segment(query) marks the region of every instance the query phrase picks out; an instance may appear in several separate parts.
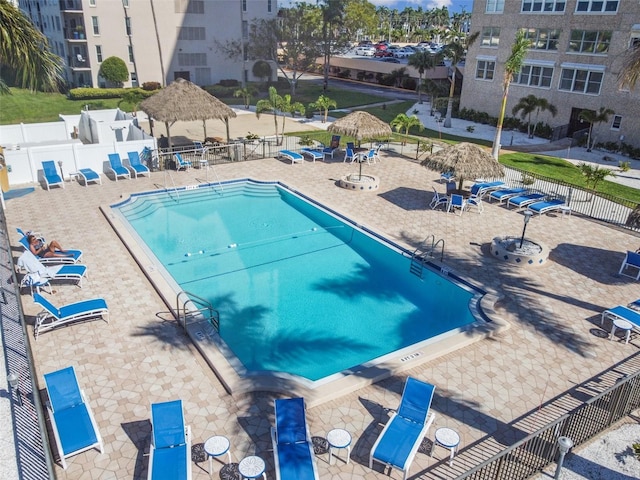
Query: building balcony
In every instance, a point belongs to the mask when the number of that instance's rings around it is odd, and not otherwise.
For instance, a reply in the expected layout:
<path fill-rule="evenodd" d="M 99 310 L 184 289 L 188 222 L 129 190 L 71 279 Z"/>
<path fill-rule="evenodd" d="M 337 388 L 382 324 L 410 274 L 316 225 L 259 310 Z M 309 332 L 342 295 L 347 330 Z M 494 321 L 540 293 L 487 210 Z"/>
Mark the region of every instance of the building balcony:
<path fill-rule="evenodd" d="M 61 12 L 81 12 L 83 9 L 81 0 L 60 0 L 59 4 Z"/>

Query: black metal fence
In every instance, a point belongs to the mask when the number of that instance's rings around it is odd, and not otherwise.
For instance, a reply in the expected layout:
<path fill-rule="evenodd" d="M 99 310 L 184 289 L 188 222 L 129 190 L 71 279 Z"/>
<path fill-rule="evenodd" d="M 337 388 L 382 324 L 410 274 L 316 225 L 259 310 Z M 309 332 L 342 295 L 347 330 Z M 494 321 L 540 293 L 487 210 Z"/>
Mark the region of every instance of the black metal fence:
<path fill-rule="evenodd" d="M 558 437 L 569 437 L 577 447 L 602 432 L 640 407 L 640 371 L 619 380 L 615 385 L 584 403 L 578 407 L 511 446 L 469 471 L 458 477 L 457 480 L 524 480 L 541 471 L 556 460 L 559 454 Z"/>

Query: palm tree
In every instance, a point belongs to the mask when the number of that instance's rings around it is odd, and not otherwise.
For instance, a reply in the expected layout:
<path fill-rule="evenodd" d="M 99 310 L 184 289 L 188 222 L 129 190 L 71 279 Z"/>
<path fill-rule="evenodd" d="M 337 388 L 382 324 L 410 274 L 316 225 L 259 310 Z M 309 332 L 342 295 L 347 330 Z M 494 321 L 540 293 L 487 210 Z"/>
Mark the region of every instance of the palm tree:
<path fill-rule="evenodd" d="M 597 164 L 594 168 L 591 164 L 581 163 L 577 165 L 585 180 L 586 186 L 592 190 L 592 194 L 589 200 L 593 199 L 593 194 L 595 193 L 597 184 L 602 180 L 608 176 L 615 176 L 614 172 L 609 169 L 601 168 Z"/>
<path fill-rule="evenodd" d="M 619 79 L 622 87 L 635 88 L 636 84 L 640 77 L 640 44 L 638 44 L 630 48 L 626 55 L 623 68 L 619 74 Z"/>
<path fill-rule="evenodd" d="M 27 88 L 31 90 L 57 91 L 59 85 L 63 80 L 62 74 L 63 68 L 61 59 L 50 51 L 47 39 L 24 14 L 11 3 L 5 0 L 0 0 L 0 64 L 12 70 L 15 75 L 16 83 L 23 88 Z M 10 92 L 6 83 L 0 77 L 0 94 L 9 94 Z"/>
<path fill-rule="evenodd" d="M 615 112 L 612 110 L 601 106 L 598 112 L 590 110 L 582 110 L 579 114 L 579 119 L 587 122 L 590 124 L 589 127 L 587 141 L 587 151 L 590 152 L 595 144 L 596 137 L 593 138 L 593 143 L 591 143 L 592 133 L 594 125 L 604 122 L 607 122 L 609 118 L 609 115 L 613 115 Z"/>
<path fill-rule="evenodd" d="M 405 114 L 399 114 L 390 122 L 390 126 L 398 132 L 404 130 L 405 135 L 408 135 L 411 127 L 417 127 L 421 132 L 424 128 L 424 126 L 416 115 L 408 116 Z M 406 145 L 406 138 L 403 138 L 402 145 Z"/>
<path fill-rule="evenodd" d="M 302 115 L 306 114 L 304 105 L 300 102 L 292 102 L 292 96 L 287 94 L 282 97 L 279 108 L 283 114 L 282 129 L 282 136 L 284 139 L 284 133 L 286 117 L 286 114 L 292 114 L 298 112 Z"/>
<path fill-rule="evenodd" d="M 521 68 L 531 42 L 529 39 L 525 38 L 524 30 L 520 29 L 516 34 L 515 40 L 512 46 L 510 55 L 505 62 L 505 69 L 503 79 L 503 89 L 502 102 L 497 124 L 495 137 L 492 150 L 492 155 L 497 161 L 499 155 L 502 129 L 510 85 L 513 79 L 514 74 L 518 72 Z"/>
<path fill-rule="evenodd" d="M 535 96 L 531 94 L 526 97 L 522 97 L 512 110 L 512 114 L 516 116 L 519 111 L 522 119 L 527 118 L 527 129 L 529 138 L 533 138 L 537 126 L 539 113 L 542 111 L 549 111 L 554 118 L 557 113 L 557 108 L 551 104 L 544 98 Z M 531 115 L 534 111 L 536 114 L 535 122 L 532 129 Z"/>
<path fill-rule="evenodd" d="M 273 114 L 275 128 L 276 144 L 280 145 L 278 133 L 278 118 L 277 113 L 280 109 L 283 101 L 283 98 L 278 94 L 276 89 L 272 85 L 268 91 L 269 94 L 267 99 L 261 99 L 256 104 L 256 115 L 259 119 L 261 113 L 270 112 Z"/>
<path fill-rule="evenodd" d="M 447 44 L 443 50 L 443 55 L 449 58 L 451 62 L 451 72 L 449 97 L 445 119 L 443 126 L 449 128 L 452 126 L 451 119 L 453 104 L 455 89 L 455 84 L 457 65 L 466 55 L 466 48 L 459 42 L 454 42 Z M 470 47 L 478 37 L 480 33 L 480 30 L 468 36 L 466 40 L 466 47 Z"/>
<path fill-rule="evenodd" d="M 311 103 L 309 107 L 313 109 L 322 109 L 324 112 L 322 123 L 326 123 L 328 116 L 328 112 L 331 107 L 336 108 L 337 106 L 336 101 L 324 95 L 320 95 L 316 101 Z"/>
<path fill-rule="evenodd" d="M 247 86 L 240 88 L 233 93 L 234 97 L 242 97 L 244 102 L 245 109 L 249 109 L 251 98 L 256 94 L 256 89 L 252 86 Z"/>
<path fill-rule="evenodd" d="M 419 104 L 423 104 L 422 97 L 422 84 L 425 71 L 433 68 L 438 64 L 441 57 L 438 53 L 435 55 L 423 50 L 415 53 L 408 58 L 408 65 L 417 69 L 419 74 L 419 80 L 417 88 L 418 94 Z"/>

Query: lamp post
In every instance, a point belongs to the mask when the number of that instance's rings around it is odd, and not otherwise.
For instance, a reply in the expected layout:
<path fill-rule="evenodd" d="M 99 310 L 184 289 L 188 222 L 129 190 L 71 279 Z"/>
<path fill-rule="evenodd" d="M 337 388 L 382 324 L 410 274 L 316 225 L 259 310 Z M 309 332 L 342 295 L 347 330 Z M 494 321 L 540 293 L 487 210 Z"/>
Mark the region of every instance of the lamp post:
<path fill-rule="evenodd" d="M 11 373 L 7 376 L 7 380 L 9 384 L 11 389 L 16 391 L 17 402 L 16 402 L 18 406 L 22 406 L 22 402 L 19 387 L 19 378 L 18 374 L 15 373 Z"/>
<path fill-rule="evenodd" d="M 557 440 L 560 453 L 559 460 L 558 458 L 557 466 L 554 477 L 554 480 L 559 480 L 560 476 L 565 455 L 573 446 L 573 441 L 569 437 L 561 436 Z"/>
<path fill-rule="evenodd" d="M 522 248 L 523 243 L 526 230 L 528 224 L 533 214 L 531 211 L 526 210 L 525 212 L 524 210 L 524 225 L 520 243 L 519 248 Z"/>
<path fill-rule="evenodd" d="M 60 160 L 57 162 L 60 169 L 61 177 L 64 182 L 64 176 L 62 168 L 63 162 L 64 161 Z"/>

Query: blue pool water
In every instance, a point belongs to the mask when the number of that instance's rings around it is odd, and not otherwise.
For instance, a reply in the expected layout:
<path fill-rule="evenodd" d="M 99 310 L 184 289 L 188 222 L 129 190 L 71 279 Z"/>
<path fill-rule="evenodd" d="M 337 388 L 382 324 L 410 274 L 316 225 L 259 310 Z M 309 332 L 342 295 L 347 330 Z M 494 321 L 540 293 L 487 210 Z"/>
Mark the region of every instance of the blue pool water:
<path fill-rule="evenodd" d="M 246 369 L 252 372 L 268 371 L 285 372 L 316 380 L 344 371 L 430 338 L 465 327 L 477 320 L 470 310 L 470 303 L 481 294 L 472 288 L 425 268 L 422 279 L 410 273 L 410 259 L 406 252 L 359 228 L 353 223 L 315 205 L 287 188 L 271 183 L 239 182 L 224 185 L 223 189 L 202 188 L 180 191 L 178 196 L 165 194 L 142 194 L 114 207 L 129 223 L 139 238 L 164 267 L 180 289 L 207 299 L 220 311 L 220 335 Z"/>

